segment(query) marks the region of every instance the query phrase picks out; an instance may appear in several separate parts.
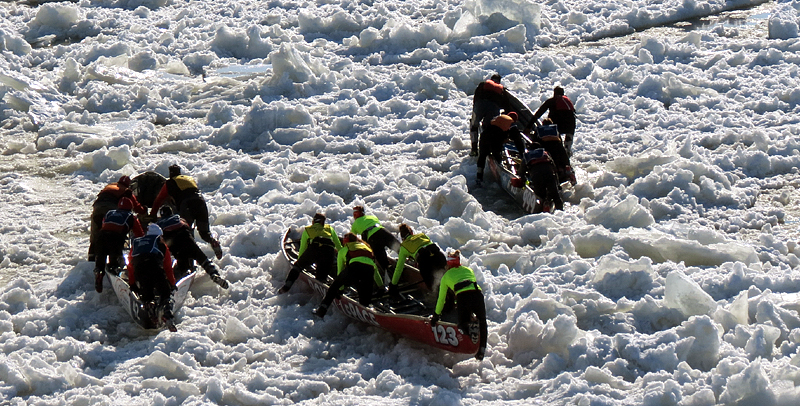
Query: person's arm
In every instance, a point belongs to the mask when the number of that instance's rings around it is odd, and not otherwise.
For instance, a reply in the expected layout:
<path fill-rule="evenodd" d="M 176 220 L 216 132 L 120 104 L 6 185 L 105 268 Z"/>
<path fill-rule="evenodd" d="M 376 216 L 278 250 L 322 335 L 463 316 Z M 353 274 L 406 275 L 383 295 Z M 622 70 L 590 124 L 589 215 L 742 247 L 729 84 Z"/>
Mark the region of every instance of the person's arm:
<path fill-rule="evenodd" d="M 131 218 L 133 223 L 131 228 L 135 237 L 137 238 L 141 237 L 145 234 L 141 225 L 141 224 L 136 216 L 132 215 Z"/>
<path fill-rule="evenodd" d="M 373 271 L 374 280 L 375 284 L 380 287 L 384 286 L 383 278 L 382 278 L 380 269 L 375 265 L 373 265 L 373 267 L 374 273 Z"/>
<path fill-rule="evenodd" d="M 398 257 L 394 273 L 391 282 L 392 285 L 398 285 L 400 277 L 402 275 L 406 260 L 410 253 L 406 248 L 401 245 L 399 250 Z"/>
<path fill-rule="evenodd" d="M 440 282 L 440 285 L 438 298 L 434 313 L 436 315 L 441 315 L 444 308 L 447 296 L 448 287 L 446 281 L 443 279 L 447 276 L 445 272 L 445 275 Z"/>
<path fill-rule="evenodd" d="M 166 182 L 162 187 L 154 201 L 153 204 L 150 215 L 154 217 L 157 215 L 159 209 L 169 196 Z"/>
<path fill-rule="evenodd" d="M 131 288 L 135 287 L 136 282 L 135 277 L 135 270 L 133 264 L 133 258 L 132 251 L 129 251 L 128 256 L 127 273 L 128 271 L 128 281 L 129 285 Z"/>
<path fill-rule="evenodd" d="M 343 248 L 339 250 L 337 260 L 337 276 L 342 273 L 346 264 L 347 249 L 348 248 L 344 247 Z"/>
<path fill-rule="evenodd" d="M 337 252 L 342 248 L 342 245 L 340 240 L 335 230 L 332 226 L 331 229 L 331 239 Z"/>
<path fill-rule="evenodd" d="M 309 237 L 306 229 L 304 229 L 302 234 L 301 236 L 300 245 L 298 253 L 298 257 L 303 255 L 303 254 L 306 250 L 308 248 L 309 242 Z"/>
<path fill-rule="evenodd" d="M 164 255 L 163 266 L 166 276 L 172 287 L 176 287 L 176 282 L 173 270 L 172 263 L 171 253 L 167 245 L 163 241 L 163 237 L 161 242 L 163 245 L 164 251 Z"/>
<path fill-rule="evenodd" d="M 131 200 L 133 207 L 133 211 L 141 215 L 146 215 L 147 213 L 147 209 L 143 206 L 140 203 L 136 197 L 130 189 L 127 189 L 124 195 L 124 196 L 129 198 Z"/>
<path fill-rule="evenodd" d="M 553 105 L 554 99 L 550 98 L 552 99 L 547 99 L 537 110 L 534 114 L 533 119 L 534 122 L 537 122 L 540 117 L 547 111 L 550 110 L 552 103 Z"/>

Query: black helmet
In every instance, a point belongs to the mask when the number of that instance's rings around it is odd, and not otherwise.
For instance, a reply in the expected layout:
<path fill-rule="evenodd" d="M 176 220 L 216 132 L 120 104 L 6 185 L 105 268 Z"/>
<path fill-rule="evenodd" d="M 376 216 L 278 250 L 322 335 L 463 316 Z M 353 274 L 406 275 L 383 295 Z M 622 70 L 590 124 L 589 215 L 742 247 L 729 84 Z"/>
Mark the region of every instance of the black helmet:
<path fill-rule="evenodd" d="M 317 213 L 313 216 L 312 223 L 320 224 L 324 224 L 326 220 L 325 214 Z"/>
<path fill-rule="evenodd" d="M 173 211 L 171 207 L 169 206 L 162 206 L 159 211 L 159 214 L 161 218 L 165 218 L 169 217 L 173 215 Z"/>
<path fill-rule="evenodd" d="M 169 176 L 170 178 L 181 175 L 181 169 L 179 165 L 175 164 L 173 164 L 168 168 L 169 172 Z"/>

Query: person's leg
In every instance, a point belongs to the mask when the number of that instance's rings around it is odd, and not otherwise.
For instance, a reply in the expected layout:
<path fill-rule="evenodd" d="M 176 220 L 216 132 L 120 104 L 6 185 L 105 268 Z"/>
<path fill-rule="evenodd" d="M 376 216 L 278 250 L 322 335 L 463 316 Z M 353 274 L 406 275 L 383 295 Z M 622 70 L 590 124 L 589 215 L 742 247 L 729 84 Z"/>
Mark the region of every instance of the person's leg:
<path fill-rule="evenodd" d="M 384 228 L 380 228 L 371 235 L 367 242 L 373 250 L 373 254 L 376 262 L 382 271 L 387 272 L 389 271 L 389 260 L 385 249 L 394 245 L 396 240 L 392 234 Z"/>
<path fill-rule="evenodd" d="M 572 150 L 571 152 L 572 147 L 574 134 L 572 133 L 565 133 L 564 135 L 563 133 L 564 139 L 564 147 L 567 153 L 567 156 L 570 157 L 572 156 Z"/>
<path fill-rule="evenodd" d="M 421 248 L 417 255 L 417 265 L 423 280 L 429 289 L 432 289 L 434 280 L 434 275 L 435 271 L 446 268 L 446 258 L 439 248 L 435 243 L 428 246 Z"/>
<path fill-rule="evenodd" d="M 479 348 L 476 354 L 477 359 L 482 359 L 485 353 L 488 333 L 488 328 L 486 320 L 486 313 L 484 299 L 482 292 L 478 290 L 471 290 L 462 293 L 457 296 L 458 327 L 463 334 L 470 334 L 470 326 L 473 316 L 477 319 L 479 327 Z"/>
<path fill-rule="evenodd" d="M 209 243 L 213 243 L 215 241 L 210 232 L 208 216 L 209 216 L 208 209 L 204 199 L 200 195 L 186 199 L 185 203 L 187 207 L 186 211 L 196 225 L 198 233 L 203 240 Z M 189 218 L 185 220 L 189 223 Z"/>
<path fill-rule="evenodd" d="M 318 308 L 314 310 L 314 314 L 319 317 L 324 317 L 333 301 L 341 295 L 341 291 L 344 286 L 353 286 L 354 276 L 355 275 L 352 265 L 348 265 L 336 278 L 329 288 L 322 300 Z"/>
<path fill-rule="evenodd" d="M 117 207 L 116 205 L 105 201 L 100 201 L 94 203 L 90 223 L 90 244 L 88 252 L 88 261 L 94 261 L 98 242 L 98 238 L 101 230 L 103 220 L 107 212 Z"/>
<path fill-rule="evenodd" d="M 482 183 L 484 173 L 486 160 L 491 151 L 491 131 L 484 130 L 480 135 L 479 146 L 479 152 L 477 162 L 477 180 Z"/>
<path fill-rule="evenodd" d="M 564 203 L 559 190 L 558 177 L 552 169 L 545 173 L 543 177 L 543 181 L 546 186 L 546 194 L 547 200 L 552 202 L 556 210 L 563 210 L 564 206 Z"/>
<path fill-rule="evenodd" d="M 316 257 L 316 279 L 326 283 L 328 277 L 334 269 L 336 261 L 336 252 L 334 246 L 320 245 Z"/>
<path fill-rule="evenodd" d="M 353 273 L 357 275 L 355 280 L 353 281 L 358 294 L 358 301 L 363 306 L 369 306 L 372 300 L 374 281 L 373 275 L 374 271 L 373 267 L 369 265 L 361 263 L 355 263 L 350 266 L 353 268 Z"/>
<path fill-rule="evenodd" d="M 309 269 L 311 265 L 315 262 L 316 256 L 316 250 L 310 245 L 307 250 L 300 256 L 298 258 L 290 270 L 285 280 L 284 285 L 277 291 L 280 295 L 289 291 L 300 274 L 305 269 Z"/>

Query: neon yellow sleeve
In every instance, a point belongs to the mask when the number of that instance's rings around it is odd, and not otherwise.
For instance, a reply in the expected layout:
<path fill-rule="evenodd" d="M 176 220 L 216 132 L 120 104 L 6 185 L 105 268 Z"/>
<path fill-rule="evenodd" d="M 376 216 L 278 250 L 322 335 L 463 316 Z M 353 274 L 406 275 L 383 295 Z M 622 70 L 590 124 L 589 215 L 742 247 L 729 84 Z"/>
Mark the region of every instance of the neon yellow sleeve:
<path fill-rule="evenodd" d="M 405 264 L 406 259 L 410 254 L 406 248 L 401 245 L 398 255 L 398 257 L 394 273 L 391 282 L 392 284 L 397 285 L 402 274 Z"/>

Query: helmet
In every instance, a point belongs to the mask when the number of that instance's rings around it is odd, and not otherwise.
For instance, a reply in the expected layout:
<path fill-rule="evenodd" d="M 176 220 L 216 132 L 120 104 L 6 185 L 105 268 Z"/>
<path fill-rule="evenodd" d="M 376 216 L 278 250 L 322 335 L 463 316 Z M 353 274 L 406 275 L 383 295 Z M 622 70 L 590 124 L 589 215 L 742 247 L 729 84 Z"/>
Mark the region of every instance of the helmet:
<path fill-rule="evenodd" d="M 172 216 L 173 212 L 172 208 L 169 206 L 162 206 L 159 211 L 159 214 L 161 218 L 166 218 Z"/>
<path fill-rule="evenodd" d="M 313 218 L 312 221 L 312 223 L 317 224 L 324 224 L 326 220 L 326 216 L 320 213 L 316 213 Z"/>
<path fill-rule="evenodd" d="M 122 186 L 129 187 L 131 183 L 131 180 L 129 176 L 125 175 L 122 175 L 117 182 L 117 184 Z"/>
<path fill-rule="evenodd" d="M 401 239 L 405 240 L 408 236 L 413 235 L 413 231 L 410 226 L 404 223 L 399 226 L 399 231 L 401 238 Z"/>
<path fill-rule="evenodd" d="M 518 114 L 516 112 L 512 111 L 507 114 L 507 115 L 512 118 L 513 121 L 516 122 L 519 120 Z"/>
<path fill-rule="evenodd" d="M 354 242 L 358 240 L 357 236 L 353 233 L 346 233 L 342 240 L 344 243 Z"/>
<path fill-rule="evenodd" d="M 181 169 L 179 165 L 175 164 L 173 164 L 168 168 L 169 172 L 169 176 L 170 178 L 181 175 Z"/>
<path fill-rule="evenodd" d="M 155 235 L 159 236 L 163 235 L 163 232 L 160 226 L 151 223 L 148 227 L 146 235 Z"/>
<path fill-rule="evenodd" d="M 133 209 L 133 205 L 132 201 L 128 198 L 124 197 L 119 200 L 118 205 L 118 209 L 127 210 L 131 210 Z"/>
<path fill-rule="evenodd" d="M 461 266 L 460 265 L 460 251 L 456 250 L 456 251 L 449 253 L 447 259 L 447 267 L 448 269 Z"/>
<path fill-rule="evenodd" d="M 499 74 L 496 73 L 492 75 L 490 79 L 496 83 L 498 83 L 499 84 L 501 82 L 502 76 Z"/>

